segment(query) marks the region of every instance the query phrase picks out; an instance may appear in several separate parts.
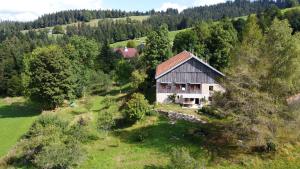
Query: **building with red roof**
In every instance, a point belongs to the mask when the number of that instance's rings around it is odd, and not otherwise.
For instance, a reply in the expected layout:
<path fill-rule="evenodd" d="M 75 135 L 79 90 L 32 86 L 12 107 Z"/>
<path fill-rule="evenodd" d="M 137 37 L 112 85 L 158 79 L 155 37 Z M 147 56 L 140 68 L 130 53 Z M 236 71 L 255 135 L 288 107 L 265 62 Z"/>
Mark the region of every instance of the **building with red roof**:
<path fill-rule="evenodd" d="M 223 92 L 226 90 L 218 83 L 218 79 L 219 79 L 225 76 L 224 74 L 211 66 L 191 53 L 186 51 L 183 51 L 157 66 L 155 78 L 156 80 L 156 97 L 157 103 L 169 103 L 173 102 L 178 103 L 186 107 L 193 107 L 197 108 L 201 107 L 206 104 L 208 104 L 212 101 L 212 97 L 211 97 L 214 92 Z M 175 94 L 175 100 L 170 99 L 173 98 L 173 99 Z"/>
<path fill-rule="evenodd" d="M 124 47 L 126 48 L 119 48 L 115 49 L 115 53 L 116 52 L 122 56 L 123 58 L 127 59 L 131 59 L 137 57 L 139 54 L 138 50 L 135 48 L 130 48 Z"/>

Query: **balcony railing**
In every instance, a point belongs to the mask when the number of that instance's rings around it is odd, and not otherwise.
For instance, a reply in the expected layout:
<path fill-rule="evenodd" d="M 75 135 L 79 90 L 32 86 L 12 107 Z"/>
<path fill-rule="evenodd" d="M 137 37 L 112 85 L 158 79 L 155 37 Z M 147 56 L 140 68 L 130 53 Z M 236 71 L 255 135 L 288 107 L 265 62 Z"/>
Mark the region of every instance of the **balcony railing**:
<path fill-rule="evenodd" d="M 158 92 L 161 93 L 171 93 L 186 94 L 193 93 L 200 94 L 202 93 L 201 86 L 199 87 L 195 87 L 195 85 L 188 84 L 184 84 L 184 87 L 183 85 L 173 84 L 157 84 L 158 86 Z"/>

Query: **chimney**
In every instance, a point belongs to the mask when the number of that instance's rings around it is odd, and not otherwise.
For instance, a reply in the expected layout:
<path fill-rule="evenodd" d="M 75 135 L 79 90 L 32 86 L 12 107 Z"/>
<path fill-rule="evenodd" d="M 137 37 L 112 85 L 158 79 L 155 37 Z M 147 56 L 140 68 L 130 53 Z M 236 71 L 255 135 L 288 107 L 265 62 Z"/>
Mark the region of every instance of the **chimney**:
<path fill-rule="evenodd" d="M 128 48 L 126 46 L 124 50 L 126 52 L 128 52 Z"/>

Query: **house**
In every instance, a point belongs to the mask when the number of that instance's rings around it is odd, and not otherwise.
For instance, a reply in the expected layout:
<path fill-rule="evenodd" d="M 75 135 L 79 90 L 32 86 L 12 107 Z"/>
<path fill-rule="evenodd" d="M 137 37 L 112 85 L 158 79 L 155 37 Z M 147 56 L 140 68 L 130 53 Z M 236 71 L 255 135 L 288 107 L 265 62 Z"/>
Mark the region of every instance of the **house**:
<path fill-rule="evenodd" d="M 222 86 L 218 84 L 217 80 L 225 76 L 225 75 L 197 57 L 191 53 L 186 51 L 184 51 L 157 66 L 155 80 L 156 78 L 156 99 L 157 103 L 169 103 L 174 102 L 180 104 L 185 107 L 196 108 L 201 108 L 204 104 L 209 104 L 212 100 L 211 95 L 212 97 L 213 92 L 225 92 L 225 90 Z"/>
<path fill-rule="evenodd" d="M 124 47 L 126 48 L 119 48 L 115 49 L 115 52 L 119 54 L 125 59 L 131 59 L 137 57 L 139 54 L 138 50 L 135 48 L 130 48 Z"/>

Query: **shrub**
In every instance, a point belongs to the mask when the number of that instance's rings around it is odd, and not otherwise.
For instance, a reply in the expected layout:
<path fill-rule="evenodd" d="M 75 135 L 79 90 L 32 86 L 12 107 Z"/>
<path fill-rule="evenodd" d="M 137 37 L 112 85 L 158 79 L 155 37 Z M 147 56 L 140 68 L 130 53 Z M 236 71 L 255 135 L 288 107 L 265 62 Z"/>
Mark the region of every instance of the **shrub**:
<path fill-rule="evenodd" d="M 136 133 L 134 140 L 138 142 L 144 142 L 146 139 L 147 138 L 149 137 L 149 133 L 146 131 L 140 131 Z"/>
<path fill-rule="evenodd" d="M 181 149 L 174 149 L 171 155 L 170 168 L 175 169 L 200 169 L 200 165 L 199 164 L 194 158 L 190 156 L 189 152 L 184 148 L 179 148 Z"/>
<path fill-rule="evenodd" d="M 98 113 L 97 126 L 98 129 L 100 130 L 107 131 L 111 130 L 111 129 L 115 124 L 115 123 L 112 113 L 110 113 L 106 110 L 103 112 Z"/>
<path fill-rule="evenodd" d="M 75 165 L 79 164 L 80 162 L 84 160 L 84 153 L 83 149 L 79 145 L 75 143 L 64 145 L 66 144 L 52 144 L 46 147 L 40 152 L 35 156 L 34 162 L 38 168 L 51 169 L 66 169 L 70 168 Z"/>
<path fill-rule="evenodd" d="M 27 134 L 25 136 L 22 141 L 18 144 L 17 148 L 19 153 L 14 157 L 10 161 L 11 164 L 16 164 L 22 166 L 33 166 L 37 168 L 52 169 L 58 168 L 62 168 L 67 169 L 77 165 L 84 160 L 86 154 L 84 149 L 82 143 L 86 142 L 92 138 L 92 135 L 86 127 L 78 124 L 78 123 L 71 125 L 72 124 L 68 121 L 63 120 L 56 116 L 50 115 L 44 115 L 37 119 L 34 123 Z"/>
<path fill-rule="evenodd" d="M 143 119 L 143 118 L 148 111 L 149 113 L 150 107 L 150 106 L 148 102 L 142 94 L 138 93 L 134 93 L 132 96 L 131 100 L 129 100 L 126 106 L 126 111 L 125 109 L 126 117 L 127 119 L 131 121 L 137 121 Z"/>
<path fill-rule="evenodd" d="M 65 32 L 62 26 L 55 26 L 52 31 L 53 34 L 64 34 Z"/>

